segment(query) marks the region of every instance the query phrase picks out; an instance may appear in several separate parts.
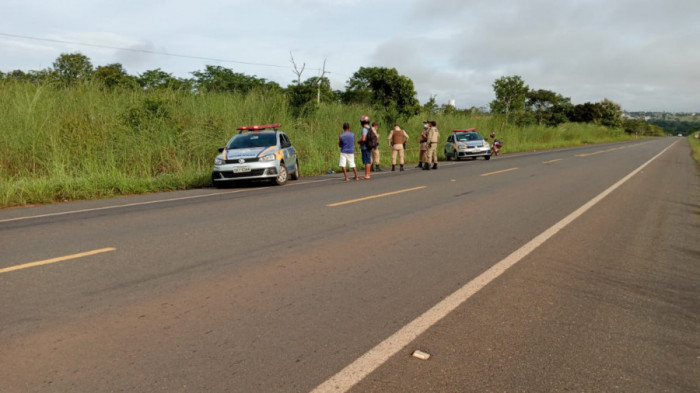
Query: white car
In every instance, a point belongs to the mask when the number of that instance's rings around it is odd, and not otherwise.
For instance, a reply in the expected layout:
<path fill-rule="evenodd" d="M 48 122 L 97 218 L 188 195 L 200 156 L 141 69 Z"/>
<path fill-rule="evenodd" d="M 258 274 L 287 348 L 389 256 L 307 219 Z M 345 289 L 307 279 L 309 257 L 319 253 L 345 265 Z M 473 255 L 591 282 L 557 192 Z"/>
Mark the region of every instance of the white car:
<path fill-rule="evenodd" d="M 492 154 L 490 146 L 484 137 L 473 129 L 455 129 L 448 138 L 444 149 L 444 153 L 447 160 L 454 158 L 457 160 L 468 157 L 474 159 L 477 157 L 484 157 L 485 160 L 489 160 Z"/>
<path fill-rule="evenodd" d="M 239 133 L 229 140 L 226 146 L 218 149 L 220 153 L 215 159 L 212 175 L 213 185 L 218 188 L 233 181 L 259 179 L 267 179 L 274 180 L 276 184 L 281 185 L 285 184 L 290 176 L 294 181 L 300 177 L 297 153 L 289 138 L 284 132 L 277 130 L 282 124 L 270 124 L 270 125 L 238 127 Z"/>

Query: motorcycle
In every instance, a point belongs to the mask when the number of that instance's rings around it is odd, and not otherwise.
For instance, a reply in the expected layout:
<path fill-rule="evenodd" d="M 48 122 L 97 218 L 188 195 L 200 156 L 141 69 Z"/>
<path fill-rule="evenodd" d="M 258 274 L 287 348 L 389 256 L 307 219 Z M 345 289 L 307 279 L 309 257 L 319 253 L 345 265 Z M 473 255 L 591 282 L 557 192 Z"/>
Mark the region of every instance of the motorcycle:
<path fill-rule="evenodd" d="M 503 145 L 502 141 L 495 139 L 497 140 L 494 140 L 491 147 L 492 153 L 492 155 L 498 155 Z"/>
<path fill-rule="evenodd" d="M 492 155 L 498 155 L 500 151 L 503 146 L 503 142 L 497 139 L 495 139 L 495 134 L 491 132 L 490 136 L 493 140 L 491 144 L 491 149 Z"/>

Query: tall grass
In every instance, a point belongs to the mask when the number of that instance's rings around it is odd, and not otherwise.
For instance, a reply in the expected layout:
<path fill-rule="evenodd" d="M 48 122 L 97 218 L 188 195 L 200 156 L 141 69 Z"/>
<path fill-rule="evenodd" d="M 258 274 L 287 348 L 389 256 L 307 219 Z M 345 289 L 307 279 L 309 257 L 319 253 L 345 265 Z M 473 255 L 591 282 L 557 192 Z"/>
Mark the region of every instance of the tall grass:
<path fill-rule="evenodd" d="M 233 94 L 195 94 L 167 90 L 157 91 L 105 90 L 96 85 L 85 84 L 68 88 L 5 81 L 0 87 L 0 207 L 80 199 L 102 198 L 117 195 L 200 187 L 210 185 L 210 172 L 218 147 L 223 146 L 240 125 L 281 123 L 299 151 L 302 175 L 316 175 L 337 167 L 338 154 L 337 139 L 343 122 L 349 122 L 354 132 L 359 135 L 359 118 L 365 114 L 373 116 L 372 108 L 334 104 L 323 104 L 302 119 L 291 116 L 284 94 L 259 91 L 245 95 Z M 400 122 L 411 138 L 408 144 L 407 160 L 415 162 L 418 156 L 418 138 L 424 119 L 437 120 L 443 143 L 451 129 L 476 127 L 486 134 L 493 130 L 505 143 L 504 152 L 540 149 L 625 139 L 623 131 L 586 124 L 565 124 L 557 128 L 534 127 L 522 128 L 504 124 L 489 116 L 470 116 L 462 114 L 421 115 Z M 384 166 L 389 162 L 386 139 L 390 124 L 380 124 L 380 146 Z"/>
<path fill-rule="evenodd" d="M 689 135 L 688 138 L 691 148 L 691 153 L 697 164 L 700 165 L 700 138 L 696 139 L 694 135 L 700 135 L 700 129 Z"/>

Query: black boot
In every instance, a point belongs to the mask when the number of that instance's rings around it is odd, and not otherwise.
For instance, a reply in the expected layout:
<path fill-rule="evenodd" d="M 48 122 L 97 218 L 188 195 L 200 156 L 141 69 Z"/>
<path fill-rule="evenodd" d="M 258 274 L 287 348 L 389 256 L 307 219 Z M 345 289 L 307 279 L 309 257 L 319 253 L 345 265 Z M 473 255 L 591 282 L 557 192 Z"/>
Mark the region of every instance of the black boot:
<path fill-rule="evenodd" d="M 434 170 L 438 169 L 437 163 L 434 163 L 432 167 L 433 171 Z"/>
<path fill-rule="evenodd" d="M 400 165 L 400 171 L 404 171 L 404 165 L 402 165 L 404 164 Z"/>
<path fill-rule="evenodd" d="M 371 165 L 370 171 L 373 172 L 375 171 L 375 166 L 373 165 Z"/>
<path fill-rule="evenodd" d="M 392 167 L 391 171 L 395 171 L 395 165 L 392 165 Z"/>
<path fill-rule="evenodd" d="M 424 163 L 423 170 L 430 170 L 430 167 L 428 163 Z"/>
<path fill-rule="evenodd" d="M 419 161 L 418 166 L 417 164 L 416 168 L 421 168 L 423 167 L 423 163 Z"/>
<path fill-rule="evenodd" d="M 377 164 L 376 167 L 376 171 L 378 172 L 382 172 L 382 170 L 379 164 Z"/>

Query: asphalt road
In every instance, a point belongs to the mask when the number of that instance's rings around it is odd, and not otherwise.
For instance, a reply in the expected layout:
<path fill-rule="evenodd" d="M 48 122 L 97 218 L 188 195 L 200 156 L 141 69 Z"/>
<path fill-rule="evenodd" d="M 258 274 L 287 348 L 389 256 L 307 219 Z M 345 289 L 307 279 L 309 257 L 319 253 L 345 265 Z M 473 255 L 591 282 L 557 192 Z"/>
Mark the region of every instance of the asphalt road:
<path fill-rule="evenodd" d="M 344 182 L 339 174 L 303 179 L 283 187 L 249 186 L 219 190 L 210 189 L 4 210 L 0 210 L 0 392 L 304 392 L 311 391 L 414 392 L 562 391 L 697 392 L 700 388 L 700 175 L 685 139 L 667 138 L 496 157 L 491 160 L 442 163 L 437 171 L 382 172 L 368 181 Z M 415 349 L 431 355 L 426 361 L 411 356 Z"/>

